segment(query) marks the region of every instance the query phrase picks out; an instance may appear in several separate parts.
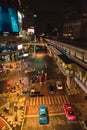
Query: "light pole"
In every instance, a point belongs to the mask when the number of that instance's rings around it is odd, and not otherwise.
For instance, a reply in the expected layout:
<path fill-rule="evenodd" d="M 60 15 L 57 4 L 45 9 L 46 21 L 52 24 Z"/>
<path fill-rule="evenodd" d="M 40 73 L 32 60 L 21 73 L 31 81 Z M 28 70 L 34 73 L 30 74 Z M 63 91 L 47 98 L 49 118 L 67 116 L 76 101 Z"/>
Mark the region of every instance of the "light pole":
<path fill-rule="evenodd" d="M 37 15 L 35 14 L 33 15 L 34 21 L 34 39 L 35 43 L 37 39 L 36 32 L 36 21 Z"/>

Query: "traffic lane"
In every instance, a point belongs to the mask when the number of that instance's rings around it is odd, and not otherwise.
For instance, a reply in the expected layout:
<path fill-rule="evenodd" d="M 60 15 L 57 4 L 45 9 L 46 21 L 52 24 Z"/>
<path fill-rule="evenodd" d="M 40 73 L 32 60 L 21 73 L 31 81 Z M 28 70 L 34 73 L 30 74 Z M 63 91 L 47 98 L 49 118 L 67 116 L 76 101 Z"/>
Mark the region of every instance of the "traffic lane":
<path fill-rule="evenodd" d="M 68 121 L 65 116 L 66 115 L 53 115 L 55 116 L 51 116 L 47 119 L 49 119 L 49 123 L 48 124 L 44 124 L 44 125 L 39 124 L 38 120 L 38 116 L 26 117 L 24 120 L 23 130 L 29 129 L 32 130 L 36 130 L 34 129 L 41 130 L 49 130 L 47 129 L 54 130 L 83 130 L 79 122 L 77 121 Z"/>
<path fill-rule="evenodd" d="M 47 77 L 46 81 L 47 85 L 49 81 L 50 81 L 50 85 L 51 84 L 51 82 L 55 88 L 56 91 L 56 80 L 60 79 L 59 78 L 59 76 L 62 81 L 63 79 L 63 83 L 65 86 L 66 77 L 60 72 L 58 67 L 52 58 L 47 55 L 43 58 L 44 57 L 39 57 L 43 59 L 39 62 L 42 63 L 43 60 L 44 62 L 44 64 L 46 68 L 43 69 L 43 71 L 47 73 Z M 28 74 L 30 78 L 29 81 L 31 79 L 32 80 L 33 75 L 34 77 L 34 72 Z M 44 86 L 47 86 L 43 84 L 44 82 L 44 80 L 40 86 L 39 84 L 40 88 L 42 86 L 41 90 L 42 89 L 43 89 Z M 35 62 L 36 64 L 39 64 L 36 62 L 35 61 L 38 61 L 34 59 L 33 61 L 32 59 L 32 64 Z M 37 73 L 40 69 L 39 66 L 37 65 L 35 65 L 39 68 L 36 69 Z M 55 80 L 52 82 L 51 81 L 51 80 Z M 39 65 L 44 66 L 42 64 Z M 36 59 L 38 59 L 37 56 Z M 39 81 L 38 83 L 40 83 Z"/>
<path fill-rule="evenodd" d="M 53 58 L 47 55 L 44 57 L 44 61 L 48 64 L 47 65 L 46 71 L 48 72 L 48 77 L 52 79 L 53 78 L 57 79 L 55 78 L 61 78 L 62 79 L 63 77 L 63 80 L 66 79 L 66 75 L 65 77 L 59 69 L 56 63 Z"/>
<path fill-rule="evenodd" d="M 59 105 L 46 105 L 48 110 L 49 115 L 56 114 L 64 114 L 63 106 L 58 104 Z M 38 109 L 39 105 L 37 106 L 27 106 L 26 111 L 25 115 L 26 113 L 26 117 L 28 115 L 38 115 Z"/>
<path fill-rule="evenodd" d="M 52 58 L 47 55 L 46 54 L 43 58 L 43 54 L 40 58 L 38 55 L 35 59 L 33 59 L 31 63 L 33 64 L 31 65 L 34 65 L 37 69 L 38 70 L 42 68 L 46 73 L 47 71 L 47 78 L 49 79 L 53 79 L 57 78 L 57 73 L 60 72 L 57 65 L 56 64 L 53 59 L 54 58 Z"/>
<path fill-rule="evenodd" d="M 54 114 L 59 113 L 64 113 L 63 106 L 63 102 L 69 102 L 68 98 L 66 94 L 62 93 L 63 94 L 54 94 L 56 95 L 52 94 L 44 96 L 32 96 L 34 97 L 29 96 L 28 99 L 26 113 L 26 115 L 33 115 L 38 114 L 38 106 L 42 104 L 45 104 L 46 105 L 48 109 L 48 113 L 53 114 L 51 113 L 56 113 Z"/>

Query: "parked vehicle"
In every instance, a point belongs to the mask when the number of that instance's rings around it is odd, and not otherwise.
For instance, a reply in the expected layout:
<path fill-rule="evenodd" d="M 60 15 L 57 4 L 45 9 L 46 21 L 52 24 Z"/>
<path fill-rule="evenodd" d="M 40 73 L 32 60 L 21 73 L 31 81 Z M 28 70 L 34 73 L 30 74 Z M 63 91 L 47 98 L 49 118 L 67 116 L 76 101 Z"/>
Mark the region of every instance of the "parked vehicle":
<path fill-rule="evenodd" d="M 35 87 L 31 87 L 33 88 L 30 88 L 30 94 L 34 94 L 36 90 Z"/>
<path fill-rule="evenodd" d="M 30 94 L 30 91 L 28 90 L 26 91 L 22 91 L 23 94 Z"/>

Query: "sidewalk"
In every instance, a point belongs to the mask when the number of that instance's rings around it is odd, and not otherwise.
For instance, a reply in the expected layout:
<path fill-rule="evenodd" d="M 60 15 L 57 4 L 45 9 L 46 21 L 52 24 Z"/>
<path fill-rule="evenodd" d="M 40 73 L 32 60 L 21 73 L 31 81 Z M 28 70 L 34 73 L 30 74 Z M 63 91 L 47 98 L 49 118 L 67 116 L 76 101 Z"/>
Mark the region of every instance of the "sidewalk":
<path fill-rule="evenodd" d="M 3 100 L 0 101 L 1 102 L 0 109 L 0 118 L 5 121 L 8 126 L 10 130 L 20 130 L 22 125 L 24 114 L 25 116 L 26 106 L 26 96 L 22 94 L 22 91 L 23 87 L 28 86 L 28 80 L 26 76 L 19 75 L 19 77 L 18 75 L 16 79 L 15 77 L 12 81 L 12 82 L 13 83 L 7 82 L 10 83 L 10 87 L 13 88 L 15 84 L 16 86 L 16 90 L 14 92 L 10 91 L 10 88 L 7 93 L 4 93 L 0 94 L 0 96 Z M 16 62 L 11 64 L 13 65 L 13 68 L 11 69 L 11 73 L 13 70 L 14 72 L 16 68 L 15 64 L 16 66 Z M 5 126 L 4 128 L 3 126 L 3 130 L 6 130 Z M 26 66 L 25 67 L 26 69 Z"/>
<path fill-rule="evenodd" d="M 20 126 L 20 128 L 23 120 L 23 116 L 25 115 L 26 107 L 26 96 L 22 95 L 21 95 L 15 99 L 15 103 L 14 100 L 14 98 L 17 96 L 12 93 L 13 95 L 13 101 L 11 98 L 11 100 L 7 102 L 7 105 L 5 104 L 6 105 L 1 108 L 3 109 L 0 109 L 0 117 L 3 118 L 12 129 L 12 130 L 15 128 L 13 127 L 17 127 Z M 18 130 L 20 130 L 19 128 Z"/>

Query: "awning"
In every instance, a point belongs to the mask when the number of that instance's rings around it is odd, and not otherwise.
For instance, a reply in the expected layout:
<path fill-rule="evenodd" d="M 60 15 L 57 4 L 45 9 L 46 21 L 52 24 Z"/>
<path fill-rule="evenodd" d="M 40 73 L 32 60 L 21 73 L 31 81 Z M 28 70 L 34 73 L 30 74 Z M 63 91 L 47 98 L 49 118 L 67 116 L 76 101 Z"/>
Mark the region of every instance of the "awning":
<path fill-rule="evenodd" d="M 74 63 L 74 61 L 70 59 L 66 56 L 62 54 L 62 55 L 57 56 L 66 64 L 70 64 Z"/>

